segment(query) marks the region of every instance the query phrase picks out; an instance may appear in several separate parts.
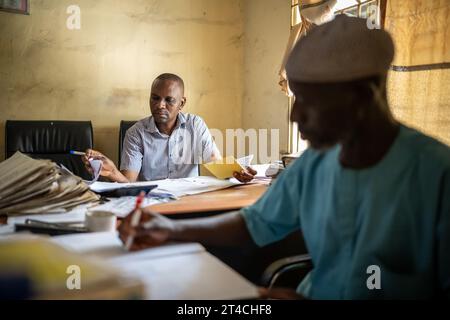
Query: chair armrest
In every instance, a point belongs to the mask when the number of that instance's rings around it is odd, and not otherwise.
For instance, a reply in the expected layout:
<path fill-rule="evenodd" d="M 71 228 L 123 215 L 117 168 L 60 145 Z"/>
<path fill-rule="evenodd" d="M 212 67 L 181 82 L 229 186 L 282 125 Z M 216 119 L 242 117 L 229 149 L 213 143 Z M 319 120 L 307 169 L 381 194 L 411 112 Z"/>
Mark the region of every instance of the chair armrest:
<path fill-rule="evenodd" d="M 309 254 L 305 254 L 301 255 L 292 256 L 288 257 L 277 260 L 269 265 L 264 272 L 262 276 L 262 285 L 265 287 L 272 287 L 278 278 L 284 273 L 288 271 L 296 270 L 301 269 L 306 270 L 312 269 L 313 266 L 311 258 Z"/>

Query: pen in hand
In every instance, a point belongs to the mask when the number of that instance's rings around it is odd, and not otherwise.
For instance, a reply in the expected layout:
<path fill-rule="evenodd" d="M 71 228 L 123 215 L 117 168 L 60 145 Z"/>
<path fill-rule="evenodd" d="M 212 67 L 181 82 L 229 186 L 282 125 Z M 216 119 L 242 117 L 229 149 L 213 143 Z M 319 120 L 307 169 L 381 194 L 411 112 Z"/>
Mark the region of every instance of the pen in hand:
<path fill-rule="evenodd" d="M 142 202 L 145 196 L 145 192 L 141 190 L 141 192 L 137 198 L 136 202 L 136 206 L 131 214 L 132 214 L 130 225 L 133 228 L 137 227 L 139 224 L 142 212 L 141 207 Z M 126 240 L 125 246 L 126 250 L 128 250 L 129 251 L 132 245 L 134 240 L 134 236 L 133 235 L 129 235 Z"/>
<path fill-rule="evenodd" d="M 70 150 L 70 154 L 74 155 L 78 155 L 83 156 L 87 154 L 85 152 Z"/>

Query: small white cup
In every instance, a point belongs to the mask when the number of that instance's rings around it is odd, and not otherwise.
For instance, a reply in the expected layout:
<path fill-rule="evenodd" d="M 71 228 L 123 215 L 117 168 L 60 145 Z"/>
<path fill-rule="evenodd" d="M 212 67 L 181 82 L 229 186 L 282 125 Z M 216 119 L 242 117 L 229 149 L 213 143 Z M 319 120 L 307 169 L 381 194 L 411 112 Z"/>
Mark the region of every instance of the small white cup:
<path fill-rule="evenodd" d="M 94 232 L 112 232 L 116 230 L 116 224 L 117 220 L 116 216 L 112 213 L 108 211 L 88 211 L 85 216 L 85 226 L 89 231 Z"/>

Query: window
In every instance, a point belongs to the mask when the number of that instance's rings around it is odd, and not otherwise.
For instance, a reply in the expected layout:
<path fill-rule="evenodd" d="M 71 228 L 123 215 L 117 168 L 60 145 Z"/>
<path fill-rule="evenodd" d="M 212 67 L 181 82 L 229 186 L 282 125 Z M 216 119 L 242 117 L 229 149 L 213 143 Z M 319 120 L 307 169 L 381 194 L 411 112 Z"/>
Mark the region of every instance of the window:
<path fill-rule="evenodd" d="M 383 26 L 386 0 L 337 0 L 333 10 L 335 15 L 340 14 L 345 14 L 352 16 L 363 18 L 366 18 L 373 15 L 372 9 L 374 5 L 377 7 L 375 23 L 380 26 Z M 289 119 L 289 153 L 300 154 L 307 148 L 307 142 L 301 139 L 296 123 L 292 123 Z M 301 0 L 291 0 L 291 29 L 302 21 L 300 13 L 301 9 Z M 292 108 L 293 99 L 289 96 L 289 115 Z M 323 1 L 318 0 L 317 4 L 323 3 Z"/>
<path fill-rule="evenodd" d="M 369 10 L 370 6 L 374 5 L 380 8 L 380 0 L 342 0 L 338 1 L 335 7 L 335 14 L 346 14 L 352 16 L 363 18 L 367 18 L 370 14 Z M 377 16 L 379 25 L 379 13 Z"/>

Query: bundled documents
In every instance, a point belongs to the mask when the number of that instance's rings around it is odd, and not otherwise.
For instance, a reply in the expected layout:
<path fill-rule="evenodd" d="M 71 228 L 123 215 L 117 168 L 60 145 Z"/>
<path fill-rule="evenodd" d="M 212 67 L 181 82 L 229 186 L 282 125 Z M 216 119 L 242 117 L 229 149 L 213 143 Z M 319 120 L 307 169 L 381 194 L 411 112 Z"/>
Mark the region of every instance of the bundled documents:
<path fill-rule="evenodd" d="M 0 214 L 14 215 L 21 214 L 29 214 L 61 212 L 82 204 L 97 201 L 100 197 L 88 189 L 90 187 L 78 177 L 49 160 L 39 160 L 33 159 L 17 151 L 13 156 L 0 163 Z"/>

